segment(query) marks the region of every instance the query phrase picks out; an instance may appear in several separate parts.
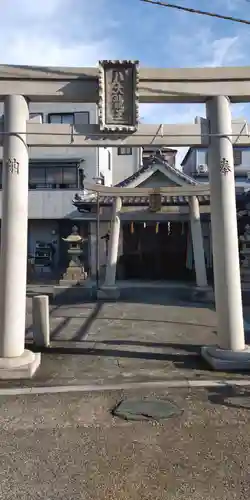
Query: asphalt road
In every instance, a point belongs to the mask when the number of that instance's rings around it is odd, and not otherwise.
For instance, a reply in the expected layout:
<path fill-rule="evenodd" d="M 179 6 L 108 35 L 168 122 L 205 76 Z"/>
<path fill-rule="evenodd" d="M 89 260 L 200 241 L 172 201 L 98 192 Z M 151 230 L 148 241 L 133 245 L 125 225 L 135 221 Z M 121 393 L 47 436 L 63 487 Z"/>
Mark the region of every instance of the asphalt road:
<path fill-rule="evenodd" d="M 153 393 L 143 391 L 124 393 L 120 392 L 87 394 L 78 394 L 0 397 L 0 420 L 1 430 L 0 453 L 0 495 L 3 500 L 32 500 L 40 498 L 48 500 L 94 500 L 139 500 L 143 499 L 172 500 L 244 500 L 250 497 L 250 421 L 249 417 L 250 407 L 249 391 L 244 389 L 217 389 L 192 391 L 182 389 Z M 121 399 L 126 397 L 167 399 L 175 403 L 183 412 L 181 416 L 158 422 L 128 422 L 112 416 L 110 411 Z"/>

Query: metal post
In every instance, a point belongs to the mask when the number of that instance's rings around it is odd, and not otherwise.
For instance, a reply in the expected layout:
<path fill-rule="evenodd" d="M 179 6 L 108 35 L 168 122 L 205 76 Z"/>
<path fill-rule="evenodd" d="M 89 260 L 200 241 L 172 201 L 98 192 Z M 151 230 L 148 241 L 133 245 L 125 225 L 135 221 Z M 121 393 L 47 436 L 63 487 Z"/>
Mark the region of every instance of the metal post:
<path fill-rule="evenodd" d="M 100 288 L 97 293 L 97 298 L 102 299 L 106 299 L 117 300 L 120 295 L 120 291 L 116 284 L 116 278 L 117 262 L 119 250 L 120 221 L 120 213 L 122 205 L 122 200 L 120 196 L 114 197 L 112 214 L 111 225 L 111 232 L 109 240 L 108 249 L 107 265 L 106 267 L 105 280 Z"/>
<path fill-rule="evenodd" d="M 192 243 L 194 259 L 196 279 L 196 283 L 197 287 L 205 289 L 207 288 L 207 282 L 206 267 L 204 251 L 203 239 L 201 222 L 200 215 L 200 211 L 198 198 L 195 196 L 191 196 L 189 199 L 189 204 L 190 218 L 192 239 Z"/>
<path fill-rule="evenodd" d="M 97 192 L 96 209 L 96 286 L 97 290 L 99 289 L 100 281 L 100 247 L 99 249 L 100 241 L 100 201 L 99 192 Z M 98 167 L 98 176 L 94 178 L 95 181 L 97 185 L 102 185 L 103 183 L 103 179 L 99 174 L 99 165 Z"/>
<path fill-rule="evenodd" d="M 96 224 L 96 286 L 97 290 L 99 289 L 100 281 L 100 253 L 99 249 L 100 239 L 100 204 L 99 193 L 97 193 L 97 205 Z"/>
<path fill-rule="evenodd" d="M 115 287 L 116 283 L 116 277 L 117 263 L 119 248 L 120 224 L 121 224 L 120 219 L 120 213 L 122 205 L 122 201 L 121 197 L 115 197 L 113 203 L 111 225 L 111 231 L 108 248 L 108 255 L 104 287 Z"/>

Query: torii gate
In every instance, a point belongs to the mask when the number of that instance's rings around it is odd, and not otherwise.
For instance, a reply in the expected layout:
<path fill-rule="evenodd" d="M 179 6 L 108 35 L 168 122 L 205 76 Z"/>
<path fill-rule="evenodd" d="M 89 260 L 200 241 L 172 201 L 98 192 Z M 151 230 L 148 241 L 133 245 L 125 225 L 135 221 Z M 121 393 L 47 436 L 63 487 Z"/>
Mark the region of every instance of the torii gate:
<path fill-rule="evenodd" d="M 142 69 L 138 69 L 138 64 L 130 61 L 104 61 L 99 66 L 99 70 L 94 68 L 32 68 L 12 66 L 0 66 L 0 100 L 4 100 L 4 122 L 0 127 L 0 145 L 3 144 L 3 196 L 0 280 L 0 378 L 30 378 L 40 364 L 40 355 L 24 350 L 25 336 L 27 242 L 28 202 L 28 146 L 43 146 L 132 146 L 207 146 L 210 178 L 210 189 L 215 295 L 218 329 L 218 346 L 203 348 L 202 353 L 212 367 L 220 369 L 239 369 L 250 367 L 250 352 L 245 346 L 238 245 L 234 174 L 233 142 L 246 147 L 250 145 L 247 125 L 232 124 L 230 102 L 250 101 L 250 68 Z M 46 124 L 36 124 L 29 120 L 28 101 L 42 102 L 95 102 L 99 104 L 100 125 L 77 126 Z M 183 102 L 187 103 L 206 102 L 207 118 L 202 124 L 186 125 L 138 125 L 138 102 L 155 103 Z M 119 207 L 119 201 L 115 202 L 115 214 Z"/>

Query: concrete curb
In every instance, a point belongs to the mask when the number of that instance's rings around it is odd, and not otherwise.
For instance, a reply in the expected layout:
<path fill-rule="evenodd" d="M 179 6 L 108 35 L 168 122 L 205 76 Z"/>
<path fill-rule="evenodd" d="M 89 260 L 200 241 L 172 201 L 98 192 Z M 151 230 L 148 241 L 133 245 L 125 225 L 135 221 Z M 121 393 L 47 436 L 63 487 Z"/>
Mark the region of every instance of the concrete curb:
<path fill-rule="evenodd" d="M 31 395 L 47 394 L 74 393 L 79 392 L 83 393 L 116 391 L 140 389 L 173 389 L 177 388 L 190 389 L 220 388 L 233 387 L 250 387 L 250 379 L 247 380 L 243 379 L 229 379 L 227 380 L 219 379 L 217 380 L 183 380 L 135 382 L 115 384 L 106 384 L 102 385 L 98 384 L 82 385 L 52 386 L 36 387 L 37 386 L 29 387 L 22 387 L 0 388 L 0 396 Z"/>

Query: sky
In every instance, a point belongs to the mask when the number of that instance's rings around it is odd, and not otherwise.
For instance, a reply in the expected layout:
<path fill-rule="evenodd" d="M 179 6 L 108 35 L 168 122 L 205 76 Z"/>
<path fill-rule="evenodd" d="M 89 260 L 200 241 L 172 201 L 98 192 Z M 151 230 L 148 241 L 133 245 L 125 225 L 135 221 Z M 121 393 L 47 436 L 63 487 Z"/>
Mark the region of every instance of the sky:
<path fill-rule="evenodd" d="M 1 16 L 0 45 L 0 64 L 59 66 L 96 66 L 101 59 L 138 59 L 142 67 L 194 67 L 239 66 L 250 65 L 250 26 L 178 11 L 144 3 L 137 0 L 0 0 Z M 204 105 L 191 105 L 177 104 L 155 105 L 149 104 L 140 106 L 140 118 L 145 123 L 189 123 L 194 121 L 195 116 L 204 116 Z M 243 18 L 250 20 L 250 0 L 171 0 L 176 4 Z M 246 104 L 232 105 L 233 116 L 250 119 L 250 106 Z M 183 157 L 185 150 L 181 149 L 178 154 L 178 162 Z"/>

